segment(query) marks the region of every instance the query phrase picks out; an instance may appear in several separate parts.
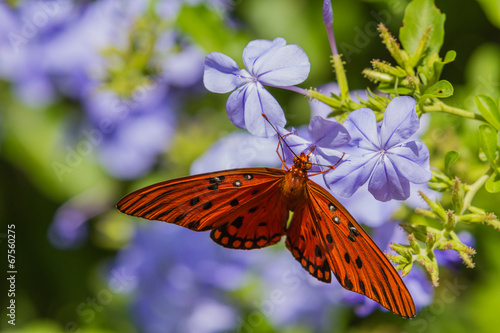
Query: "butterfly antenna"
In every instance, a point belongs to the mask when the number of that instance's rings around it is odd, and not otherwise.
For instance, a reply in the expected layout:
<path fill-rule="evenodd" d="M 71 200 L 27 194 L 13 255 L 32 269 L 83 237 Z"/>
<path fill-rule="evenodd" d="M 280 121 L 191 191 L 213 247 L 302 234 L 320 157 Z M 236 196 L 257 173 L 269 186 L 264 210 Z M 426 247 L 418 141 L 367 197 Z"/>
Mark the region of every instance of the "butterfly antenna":
<path fill-rule="evenodd" d="M 280 141 L 284 142 L 284 143 L 292 153 L 293 155 L 297 157 L 297 156 L 295 153 L 287 143 L 284 139 L 284 135 L 283 137 L 277 130 L 276 127 L 272 124 L 264 113 L 261 113 L 261 114 L 269 124 L 275 131 L 279 137 L 280 139 Z M 292 133 L 287 134 L 288 135 Z"/>

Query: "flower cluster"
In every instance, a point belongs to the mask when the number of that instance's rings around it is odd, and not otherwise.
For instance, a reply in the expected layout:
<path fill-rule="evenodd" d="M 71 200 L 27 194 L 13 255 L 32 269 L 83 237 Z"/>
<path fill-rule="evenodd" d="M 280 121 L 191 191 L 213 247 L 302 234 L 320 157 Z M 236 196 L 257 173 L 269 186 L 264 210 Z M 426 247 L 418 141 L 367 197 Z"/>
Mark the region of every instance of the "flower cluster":
<path fill-rule="evenodd" d="M 252 74 L 238 68 L 235 62 L 226 56 L 216 53 L 211 53 L 206 57 L 204 80 L 205 86 L 211 91 L 223 93 L 238 87 L 229 97 L 226 108 L 230 119 L 238 127 L 247 128 L 250 133 L 258 135 L 275 135 L 275 131 L 270 129 L 262 114 L 266 114 L 268 119 L 285 139 L 294 152 L 286 151 L 285 156 L 289 162 L 293 154 L 308 153 L 316 166 L 335 164 L 342 152 L 349 154 L 337 166 L 335 172 L 325 173 L 325 182 L 336 194 L 346 197 L 352 196 L 356 190 L 367 182 L 369 190 L 377 200 L 388 201 L 392 199 L 405 200 L 410 196 L 410 184 L 424 184 L 431 179 L 428 148 L 421 142 L 410 138 L 419 129 L 419 119 L 416 112 L 416 101 L 410 97 L 394 97 L 388 105 L 382 122 L 378 124 L 372 110 L 364 108 L 351 112 L 342 125 L 333 118 L 312 117 L 309 125 L 307 134 L 300 136 L 297 131 L 289 132 L 283 129 L 285 117 L 281 108 L 262 85 L 271 82 L 283 86 L 301 82 L 305 79 L 304 74 L 308 73 L 307 59 L 297 46 L 291 45 L 294 51 L 291 56 L 281 51 L 286 47 L 283 39 L 272 41 L 257 41 L 249 43 L 244 52 L 244 61 Z M 255 45 L 265 45 L 264 52 Z"/>

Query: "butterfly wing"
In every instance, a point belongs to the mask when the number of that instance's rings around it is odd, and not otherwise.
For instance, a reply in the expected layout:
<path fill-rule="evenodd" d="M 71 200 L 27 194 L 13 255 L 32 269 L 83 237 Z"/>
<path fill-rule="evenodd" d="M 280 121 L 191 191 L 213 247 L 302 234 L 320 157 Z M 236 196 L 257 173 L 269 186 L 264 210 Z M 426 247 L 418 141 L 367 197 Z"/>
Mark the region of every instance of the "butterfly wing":
<path fill-rule="evenodd" d="M 413 318 L 416 313 L 415 306 L 411 296 L 400 276 L 392 265 L 379 248 L 343 206 L 329 193 L 319 185 L 309 180 L 307 187 L 307 201 L 295 211 L 287 233 L 287 246 L 295 257 L 309 273 L 324 282 L 330 282 L 330 269 L 344 288 L 367 296 L 391 311 L 405 318 Z"/>
<path fill-rule="evenodd" d="M 229 170 L 190 176 L 162 182 L 143 188 L 129 194 L 119 201 L 116 208 L 127 214 L 152 220 L 159 220 L 179 225 L 195 231 L 203 231 L 212 230 L 211 237 L 216 243 L 228 248 L 249 249 L 260 248 L 277 243 L 284 234 L 289 212 L 280 191 L 280 184 L 286 171 L 280 169 L 264 168 L 246 168 Z"/>

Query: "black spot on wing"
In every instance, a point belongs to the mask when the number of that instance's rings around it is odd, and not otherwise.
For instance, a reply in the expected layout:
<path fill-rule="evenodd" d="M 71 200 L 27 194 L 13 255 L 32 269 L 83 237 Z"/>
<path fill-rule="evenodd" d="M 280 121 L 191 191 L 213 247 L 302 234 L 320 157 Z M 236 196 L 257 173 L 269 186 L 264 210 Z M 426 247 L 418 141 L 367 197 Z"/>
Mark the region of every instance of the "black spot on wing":
<path fill-rule="evenodd" d="M 366 295 L 365 285 L 364 284 L 362 280 L 360 279 L 358 280 L 359 286 L 360 288 L 362 293 Z"/>
<path fill-rule="evenodd" d="M 242 226 L 243 220 L 243 216 L 240 216 L 238 217 L 231 223 L 234 227 L 239 228 Z"/>
<path fill-rule="evenodd" d="M 213 177 L 208 179 L 210 184 L 218 184 L 222 183 L 225 179 L 225 176 L 215 176 L 217 177 Z"/>
<path fill-rule="evenodd" d="M 358 268 L 361 269 L 363 265 L 362 266 L 362 261 L 359 256 L 358 256 L 356 260 L 355 261 Z"/>
<path fill-rule="evenodd" d="M 196 229 L 198 228 L 200 224 L 200 220 L 196 220 L 198 221 L 193 221 L 188 223 L 186 226 L 191 229 Z"/>
<path fill-rule="evenodd" d="M 190 205 L 193 206 L 197 204 L 198 202 L 199 204 L 199 196 L 195 197 L 190 200 Z"/>
<path fill-rule="evenodd" d="M 350 257 L 351 256 L 347 253 L 345 253 L 344 258 L 347 264 L 349 264 L 351 260 Z"/>
<path fill-rule="evenodd" d="M 322 253 L 320 248 L 319 245 L 316 245 L 315 250 L 315 256 L 318 257 L 322 257 Z"/>
<path fill-rule="evenodd" d="M 218 190 L 218 183 L 214 183 L 216 184 L 213 184 L 207 187 L 208 190 Z"/>
<path fill-rule="evenodd" d="M 355 287 L 354 286 L 352 282 L 347 275 L 346 275 L 344 279 L 344 285 L 347 289 L 351 290 Z"/>
<path fill-rule="evenodd" d="M 174 223 L 175 223 L 179 222 L 185 218 L 187 214 L 185 213 L 179 215 L 175 218 Z"/>

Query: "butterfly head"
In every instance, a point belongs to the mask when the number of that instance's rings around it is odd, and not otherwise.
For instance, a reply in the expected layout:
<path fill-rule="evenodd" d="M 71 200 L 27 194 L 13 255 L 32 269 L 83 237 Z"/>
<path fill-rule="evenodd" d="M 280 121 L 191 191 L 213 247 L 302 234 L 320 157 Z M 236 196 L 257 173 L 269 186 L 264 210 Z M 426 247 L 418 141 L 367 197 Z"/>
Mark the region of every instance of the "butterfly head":
<path fill-rule="evenodd" d="M 302 152 L 300 155 L 295 155 L 293 159 L 294 167 L 295 167 L 305 172 L 306 172 L 312 168 L 312 164 L 310 161 L 309 156 Z"/>

